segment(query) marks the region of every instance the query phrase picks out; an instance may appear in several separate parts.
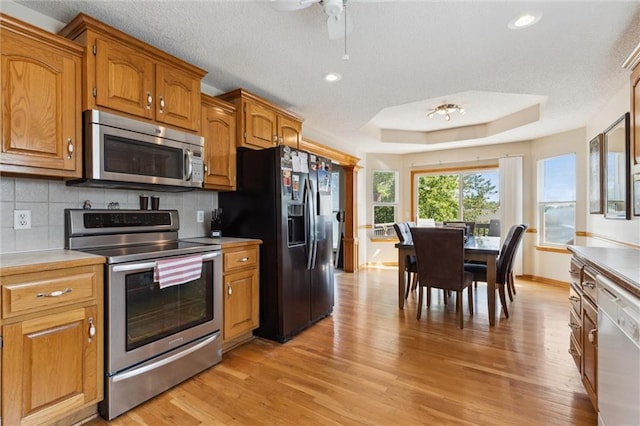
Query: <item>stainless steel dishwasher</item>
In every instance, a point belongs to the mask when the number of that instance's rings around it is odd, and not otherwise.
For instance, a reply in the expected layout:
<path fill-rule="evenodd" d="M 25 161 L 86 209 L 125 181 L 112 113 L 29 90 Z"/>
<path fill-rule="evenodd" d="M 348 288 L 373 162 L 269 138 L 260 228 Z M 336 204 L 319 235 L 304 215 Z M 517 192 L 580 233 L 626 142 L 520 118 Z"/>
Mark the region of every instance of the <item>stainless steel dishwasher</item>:
<path fill-rule="evenodd" d="M 604 276 L 598 275 L 596 279 L 597 285 L 598 320 L 598 368 L 598 425 L 616 426 L 629 425 L 640 425 L 640 299 Z"/>

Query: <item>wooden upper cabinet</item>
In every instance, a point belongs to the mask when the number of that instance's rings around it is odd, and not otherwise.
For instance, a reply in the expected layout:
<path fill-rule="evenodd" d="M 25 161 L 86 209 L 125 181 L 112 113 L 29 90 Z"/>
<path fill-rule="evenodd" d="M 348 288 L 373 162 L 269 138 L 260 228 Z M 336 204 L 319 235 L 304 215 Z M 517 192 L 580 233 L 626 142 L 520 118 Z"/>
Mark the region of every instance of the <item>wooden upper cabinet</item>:
<path fill-rule="evenodd" d="M 153 119 L 154 111 L 150 108 L 153 104 L 154 83 L 154 64 L 150 59 L 123 45 L 96 38 L 95 73 L 96 86 L 95 97 L 96 106 L 119 111 L 145 118 Z"/>
<path fill-rule="evenodd" d="M 178 69 L 158 64 L 156 67 L 156 94 L 157 98 L 155 102 L 156 110 L 156 121 L 169 125 L 186 128 L 193 130 L 198 130 L 200 122 L 201 101 L 200 88 L 200 79 L 195 79 L 188 74 Z"/>
<path fill-rule="evenodd" d="M 0 162 L 0 172 L 57 177 L 80 177 L 82 172 L 82 127 L 80 103 L 81 89 L 81 63 L 83 49 L 74 43 L 0 13 L 1 78 L 2 90 L 1 117 L 2 151 Z"/>
<path fill-rule="evenodd" d="M 205 170 L 204 189 L 236 190 L 236 122 L 235 107 L 227 102 L 202 94 L 202 132 L 205 142 L 205 156 L 204 160 Z"/>
<path fill-rule="evenodd" d="M 196 133 L 200 131 L 201 108 L 200 83 L 206 72 L 86 15 L 80 14 L 61 30 L 60 34 L 86 46 L 85 62 L 86 74 L 83 101 L 83 109 L 100 109 L 155 121 L 159 124 L 188 130 Z"/>
<path fill-rule="evenodd" d="M 255 102 L 247 100 L 243 104 L 244 108 L 245 126 L 243 135 L 245 144 L 263 148 L 270 148 L 278 145 L 276 126 L 277 117 L 276 112 L 272 109 Z"/>
<path fill-rule="evenodd" d="M 278 116 L 278 130 L 279 142 L 280 144 L 289 146 L 296 149 L 299 149 L 299 146 L 302 139 L 302 124 L 300 121 L 291 119 L 291 118 L 284 116 Z"/>
<path fill-rule="evenodd" d="M 236 113 L 237 121 L 237 146 L 258 149 L 268 148 L 280 145 L 287 145 L 297 149 L 302 139 L 302 119 L 294 114 L 266 100 L 248 92 L 243 89 L 236 90 L 217 97 L 232 103 L 238 108 Z"/>

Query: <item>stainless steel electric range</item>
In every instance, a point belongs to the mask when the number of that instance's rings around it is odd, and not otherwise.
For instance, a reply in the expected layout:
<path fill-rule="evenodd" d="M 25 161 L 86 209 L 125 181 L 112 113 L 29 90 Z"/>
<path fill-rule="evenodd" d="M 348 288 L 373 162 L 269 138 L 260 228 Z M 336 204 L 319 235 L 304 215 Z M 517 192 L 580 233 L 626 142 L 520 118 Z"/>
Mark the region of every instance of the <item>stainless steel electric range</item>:
<path fill-rule="evenodd" d="M 99 406 L 100 414 L 109 420 L 188 378 L 221 361 L 222 345 L 222 263 L 220 246 L 181 241 L 178 239 L 179 219 L 177 210 L 92 210 L 66 209 L 65 214 L 65 248 L 106 256 L 104 297 L 105 309 L 105 399 Z M 158 276 L 158 267 L 169 263 L 179 270 L 182 265 L 188 265 L 198 278 L 176 285 L 162 286 Z"/>

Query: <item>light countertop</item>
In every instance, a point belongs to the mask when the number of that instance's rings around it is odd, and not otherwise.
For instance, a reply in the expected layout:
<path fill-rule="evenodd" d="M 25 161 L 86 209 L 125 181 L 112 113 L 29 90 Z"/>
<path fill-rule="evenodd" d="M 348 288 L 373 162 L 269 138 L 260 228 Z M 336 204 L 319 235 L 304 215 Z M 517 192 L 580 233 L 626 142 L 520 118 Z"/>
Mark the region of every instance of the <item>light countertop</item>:
<path fill-rule="evenodd" d="M 640 250 L 631 248 L 613 248 L 597 247 L 575 246 L 569 246 L 568 249 L 574 254 L 587 260 L 599 269 L 612 276 L 621 282 L 626 283 L 625 287 L 630 291 L 640 297 Z"/>
<path fill-rule="evenodd" d="M 0 254 L 0 276 L 15 275 L 15 274 L 35 272 L 45 270 L 87 265 L 100 264 L 105 262 L 105 257 L 72 250 L 60 249 Z"/>

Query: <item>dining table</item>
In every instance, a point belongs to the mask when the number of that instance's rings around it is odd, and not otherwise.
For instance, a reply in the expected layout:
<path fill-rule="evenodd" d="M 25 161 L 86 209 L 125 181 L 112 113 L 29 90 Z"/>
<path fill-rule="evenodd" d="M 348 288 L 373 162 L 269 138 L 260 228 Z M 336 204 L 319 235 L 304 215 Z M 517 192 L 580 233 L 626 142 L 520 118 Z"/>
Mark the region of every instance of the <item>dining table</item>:
<path fill-rule="evenodd" d="M 487 263 L 487 297 L 489 320 L 490 327 L 495 325 L 495 310 L 496 300 L 495 296 L 496 282 L 496 260 L 501 248 L 501 242 L 500 237 L 478 236 L 469 235 L 464 244 L 465 261 L 481 261 Z M 398 243 L 394 245 L 398 250 L 398 295 L 399 309 L 404 309 L 405 293 L 405 267 L 407 256 L 412 255 L 416 255 L 413 244 Z"/>

